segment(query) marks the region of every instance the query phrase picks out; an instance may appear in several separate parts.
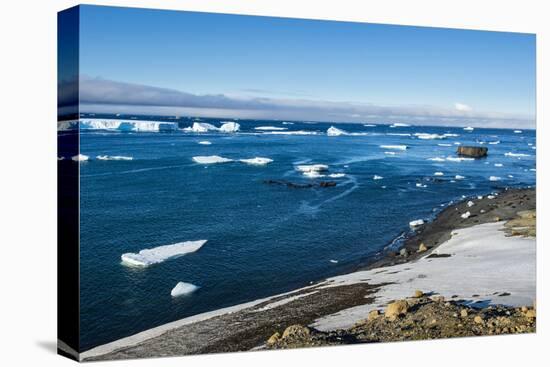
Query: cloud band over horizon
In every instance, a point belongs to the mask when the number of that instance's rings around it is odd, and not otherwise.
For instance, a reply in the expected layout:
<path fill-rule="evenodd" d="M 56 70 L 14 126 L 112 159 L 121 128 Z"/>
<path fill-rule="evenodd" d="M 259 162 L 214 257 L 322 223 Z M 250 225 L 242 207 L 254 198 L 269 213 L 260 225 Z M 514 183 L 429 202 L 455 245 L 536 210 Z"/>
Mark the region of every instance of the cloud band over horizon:
<path fill-rule="evenodd" d="M 64 93 L 64 91 L 73 91 L 78 87 L 79 95 L 79 110 L 83 112 L 96 113 L 117 113 L 163 115 L 179 115 L 203 117 L 228 118 L 269 119 L 277 120 L 281 119 L 330 122 L 344 122 L 413 123 L 421 125 L 462 126 L 512 128 L 535 128 L 535 117 L 526 115 L 502 113 L 491 111 L 477 111 L 466 103 L 456 102 L 450 107 L 434 106 L 404 105 L 387 106 L 355 102 L 324 101 L 293 98 L 242 97 L 214 94 L 200 95 L 172 89 L 90 77 L 81 75 L 79 81 L 62 81 L 59 85 L 59 103 L 58 107 L 60 115 L 76 110 L 74 93 Z"/>

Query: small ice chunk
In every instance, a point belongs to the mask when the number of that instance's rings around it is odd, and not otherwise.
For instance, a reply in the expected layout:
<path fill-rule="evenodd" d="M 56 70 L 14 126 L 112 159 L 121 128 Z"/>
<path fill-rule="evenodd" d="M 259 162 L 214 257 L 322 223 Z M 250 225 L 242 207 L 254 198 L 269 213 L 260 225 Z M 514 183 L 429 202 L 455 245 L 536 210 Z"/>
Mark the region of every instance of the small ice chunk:
<path fill-rule="evenodd" d="M 241 162 L 252 165 L 266 165 L 269 163 L 273 162 L 273 160 L 269 158 L 259 157 L 254 157 L 256 158 L 244 159 L 240 159 L 240 163 Z"/>
<path fill-rule="evenodd" d="M 176 286 L 172 289 L 171 294 L 172 297 L 176 297 L 192 293 L 198 289 L 199 287 L 193 284 L 189 283 L 182 282 L 178 282 Z"/>
<path fill-rule="evenodd" d="M 335 136 L 346 135 L 349 134 L 345 131 L 341 129 L 339 129 L 333 126 L 332 126 L 327 129 L 327 136 Z"/>
<path fill-rule="evenodd" d="M 474 128 L 472 127 L 464 127 L 463 130 L 467 131 L 471 131 L 470 132 L 474 130 Z"/>
<path fill-rule="evenodd" d="M 461 213 L 461 218 L 466 219 L 470 217 L 471 213 L 468 211 L 466 212 L 462 214 Z"/>
<path fill-rule="evenodd" d="M 334 173 L 327 175 L 332 178 L 341 178 L 346 176 L 346 174 L 344 173 Z"/>
<path fill-rule="evenodd" d="M 294 168 L 297 170 L 303 172 L 320 172 L 328 170 L 328 166 L 323 164 L 314 164 L 312 165 L 299 165 Z"/>
<path fill-rule="evenodd" d="M 193 159 L 196 163 L 203 164 L 207 164 L 224 163 L 231 162 L 234 160 L 214 155 L 212 156 L 197 156 L 193 157 Z"/>
<path fill-rule="evenodd" d="M 434 157 L 432 158 L 428 158 L 428 160 L 433 161 L 440 162 L 444 162 L 445 160 L 445 158 L 439 157 Z"/>
<path fill-rule="evenodd" d="M 528 157 L 531 155 L 527 154 L 519 153 L 508 152 L 504 154 L 505 156 L 514 157 Z"/>
<path fill-rule="evenodd" d="M 278 131 L 287 130 L 289 129 L 284 127 L 268 126 L 258 126 L 260 127 L 255 127 L 255 130 L 266 131 Z"/>
<path fill-rule="evenodd" d="M 102 155 L 98 155 L 96 158 L 96 159 L 101 160 L 133 160 L 133 157 L 127 156 L 116 156 Z"/>
<path fill-rule="evenodd" d="M 426 188 L 427 186 L 426 184 L 418 183 L 416 183 L 416 187 L 422 188 Z"/>
<path fill-rule="evenodd" d="M 396 152 L 391 151 L 387 151 L 383 153 L 387 155 L 392 155 L 392 156 L 396 155 Z"/>
<path fill-rule="evenodd" d="M 468 201 L 467 203 L 468 207 L 471 207 L 475 205 L 476 204 L 472 201 Z"/>
<path fill-rule="evenodd" d="M 447 137 L 444 135 L 435 134 L 423 133 L 415 133 L 414 136 L 415 136 L 419 139 L 426 140 L 440 139 L 444 139 Z"/>
<path fill-rule="evenodd" d="M 495 176 L 490 176 L 489 179 L 491 181 L 500 181 L 501 179 L 501 177 Z"/>
<path fill-rule="evenodd" d="M 444 173 L 439 171 L 437 172 L 436 173 L 435 171 L 434 176 L 444 176 Z"/>
<path fill-rule="evenodd" d="M 488 199 L 492 200 L 493 199 L 496 197 L 493 195 L 488 195 L 487 198 Z"/>
<path fill-rule="evenodd" d="M 159 263 L 172 258 L 185 255 L 199 250 L 208 240 L 198 240 L 196 241 L 187 241 L 170 245 L 166 245 L 142 250 L 137 253 L 124 253 L 121 257 L 123 264 L 133 266 L 142 266 L 144 267 Z"/>
<path fill-rule="evenodd" d="M 494 166 L 497 167 L 503 167 L 503 164 L 501 163 L 495 163 Z"/>
<path fill-rule="evenodd" d="M 439 143 L 436 145 L 443 147 L 451 147 L 452 145 L 453 144 L 445 143 Z"/>
<path fill-rule="evenodd" d="M 456 175 L 455 178 L 457 180 L 461 180 L 465 178 L 464 176 L 460 175 Z"/>
<path fill-rule="evenodd" d="M 64 157 L 60 156 L 62 157 L 57 157 L 58 162 L 59 161 L 64 160 Z"/>
<path fill-rule="evenodd" d="M 514 130 L 514 133 L 519 134 L 523 133 L 522 132 L 522 130 Z"/>
<path fill-rule="evenodd" d="M 408 147 L 405 145 L 380 145 L 380 148 L 394 150 L 406 150 Z"/>
<path fill-rule="evenodd" d="M 383 179 L 383 177 L 378 175 L 374 175 L 373 178 L 373 180 L 379 180 Z"/>
<path fill-rule="evenodd" d="M 455 157 L 449 156 L 445 158 L 447 159 L 445 160 L 453 162 L 472 161 L 476 159 L 473 158 L 467 157 Z"/>
<path fill-rule="evenodd" d="M 409 221 L 409 226 L 411 227 L 415 227 L 420 226 L 424 224 L 424 220 L 422 219 L 416 219 L 418 220 L 414 220 L 410 222 Z"/>
<path fill-rule="evenodd" d="M 325 175 L 320 173 L 317 171 L 306 171 L 302 173 L 304 174 L 303 175 L 309 178 L 316 178 L 325 177 Z"/>
<path fill-rule="evenodd" d="M 71 159 L 76 162 L 78 162 L 87 161 L 89 158 L 89 156 L 81 154 L 80 154 L 73 156 Z"/>
<path fill-rule="evenodd" d="M 411 126 L 411 125 L 404 123 L 392 123 L 394 124 L 390 125 L 390 128 L 401 127 L 407 127 Z"/>
<path fill-rule="evenodd" d="M 213 144 L 209 141 L 199 141 L 198 144 L 203 145 L 210 145 Z"/>
<path fill-rule="evenodd" d="M 487 144 L 494 145 L 500 144 L 500 141 L 498 140 L 496 141 L 487 142 L 489 143 Z"/>
<path fill-rule="evenodd" d="M 480 195 L 478 196 L 477 197 L 478 200 L 482 200 L 483 198 L 484 197 Z"/>
<path fill-rule="evenodd" d="M 339 262 L 336 260 L 331 259 L 330 261 L 331 263 L 335 263 L 335 264 Z"/>

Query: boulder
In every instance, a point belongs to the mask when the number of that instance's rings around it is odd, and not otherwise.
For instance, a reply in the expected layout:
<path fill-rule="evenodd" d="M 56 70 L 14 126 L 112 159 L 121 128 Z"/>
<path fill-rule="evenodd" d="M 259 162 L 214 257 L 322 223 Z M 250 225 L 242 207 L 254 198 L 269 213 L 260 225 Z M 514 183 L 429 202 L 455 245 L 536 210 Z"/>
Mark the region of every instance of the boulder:
<path fill-rule="evenodd" d="M 308 328 L 301 325 L 295 324 L 297 325 L 292 325 L 286 328 L 283 333 L 282 338 L 283 339 L 293 338 L 294 339 L 301 339 L 309 337 L 310 333 L 310 331 Z"/>
<path fill-rule="evenodd" d="M 419 246 L 418 250 L 416 251 L 420 253 L 423 252 L 424 252 L 428 250 L 427 246 L 423 243 L 422 242 Z"/>
<path fill-rule="evenodd" d="M 399 300 L 388 304 L 388 305 L 385 312 L 385 317 L 391 320 L 396 318 L 407 313 L 409 307 L 407 302 L 403 300 Z"/>
<path fill-rule="evenodd" d="M 416 290 L 414 293 L 413 297 L 415 298 L 419 298 L 423 297 L 424 293 L 420 290 Z"/>
<path fill-rule="evenodd" d="M 275 332 L 267 341 L 267 344 L 270 345 L 276 344 L 280 339 L 280 334 L 279 332 Z"/>
<path fill-rule="evenodd" d="M 457 149 L 457 154 L 461 156 L 469 157 L 474 158 L 481 158 L 487 156 L 488 151 L 487 147 L 465 146 L 459 146 Z"/>

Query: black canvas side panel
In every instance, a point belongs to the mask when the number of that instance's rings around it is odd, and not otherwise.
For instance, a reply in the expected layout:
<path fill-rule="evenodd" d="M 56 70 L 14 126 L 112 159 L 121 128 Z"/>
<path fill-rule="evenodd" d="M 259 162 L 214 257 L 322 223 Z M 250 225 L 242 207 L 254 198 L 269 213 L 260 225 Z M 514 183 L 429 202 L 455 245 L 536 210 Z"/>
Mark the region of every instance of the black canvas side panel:
<path fill-rule="evenodd" d="M 58 223 L 58 238 L 57 259 L 58 263 L 57 286 L 57 304 L 58 353 L 76 359 L 80 350 L 79 336 L 80 332 L 79 327 L 79 163 L 70 159 L 79 154 L 78 105 L 79 43 L 79 7 L 74 7 L 58 13 L 58 124 L 57 128 L 58 146 L 58 183 L 57 187 Z"/>

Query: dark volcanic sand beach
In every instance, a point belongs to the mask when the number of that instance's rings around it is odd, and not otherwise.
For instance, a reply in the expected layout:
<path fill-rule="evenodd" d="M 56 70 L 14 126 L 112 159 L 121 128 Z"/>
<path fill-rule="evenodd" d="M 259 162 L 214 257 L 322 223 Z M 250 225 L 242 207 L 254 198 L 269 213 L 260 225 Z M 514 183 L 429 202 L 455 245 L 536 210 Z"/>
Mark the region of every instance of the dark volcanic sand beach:
<path fill-rule="evenodd" d="M 266 346 L 266 342 L 275 332 L 281 332 L 291 325 L 311 325 L 317 319 L 349 308 L 374 303 L 375 295 L 386 284 L 370 278 L 368 282 L 327 287 L 331 280 L 318 283 L 292 292 L 249 304 L 226 313 L 217 314 L 178 325 L 178 321 L 161 331 L 153 329 L 91 350 L 80 355 L 83 360 L 99 360 L 242 351 Z M 449 320 L 462 320 L 455 314 L 460 314 L 462 306 L 454 301 L 445 302 L 420 296 L 409 309 L 418 311 L 417 315 L 437 315 L 438 311 L 446 321 L 445 327 L 439 327 L 437 321 L 429 320 L 431 332 L 409 333 L 400 330 L 420 330 L 427 327 L 427 321 L 417 322 L 411 312 L 397 323 L 390 323 L 372 320 L 369 325 L 379 338 L 365 338 L 367 322 L 346 331 L 323 332 L 310 328 L 305 332 L 298 327 L 287 340 L 272 339 L 267 347 L 280 348 L 364 342 L 405 340 L 444 337 L 497 334 L 534 331 L 534 315 L 524 316 L 531 310 L 504 307 L 473 309 L 469 312 L 470 317 L 456 323 L 457 327 L 450 327 Z M 453 237 L 453 231 L 486 223 L 504 222 L 516 219 L 519 213 L 536 210 L 536 188 L 504 190 L 497 195 L 475 199 L 466 199 L 445 209 L 431 222 L 417 228 L 414 235 L 405 239 L 403 247 L 406 251 L 389 252 L 381 259 L 370 265 L 365 269 L 381 268 L 408 262 L 412 268 L 420 257 L 432 256 L 434 260 L 451 254 L 431 254 L 443 243 Z M 475 206 L 468 207 L 468 200 L 475 200 Z M 465 219 L 460 215 L 468 211 L 471 215 Z M 425 251 L 418 252 L 421 243 L 426 247 Z M 416 289 L 411 289 L 404 297 L 411 296 Z M 473 320 L 478 314 L 482 319 L 481 323 Z M 361 319 L 367 319 L 367 314 L 363 314 Z M 505 288 L 501 295 L 506 297 Z M 500 323 L 507 326 L 497 327 Z"/>

